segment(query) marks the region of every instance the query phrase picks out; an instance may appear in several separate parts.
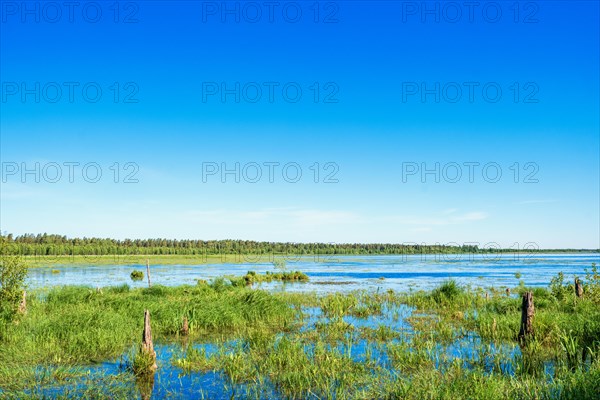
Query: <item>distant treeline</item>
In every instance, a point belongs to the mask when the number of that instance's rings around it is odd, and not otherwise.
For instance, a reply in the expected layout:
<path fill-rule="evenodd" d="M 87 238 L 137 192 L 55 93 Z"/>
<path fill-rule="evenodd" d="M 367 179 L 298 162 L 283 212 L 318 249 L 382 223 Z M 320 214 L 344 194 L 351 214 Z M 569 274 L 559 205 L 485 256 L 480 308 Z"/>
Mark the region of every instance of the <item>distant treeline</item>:
<path fill-rule="evenodd" d="M 0 236 L 2 254 L 38 255 L 65 255 L 69 256 L 80 255 L 194 255 L 257 254 L 288 255 L 341 254 L 360 255 L 411 254 L 486 253 L 509 252 L 598 252 L 598 249 L 588 250 L 577 249 L 545 250 L 539 249 L 533 243 L 523 248 L 503 248 L 489 244 L 484 249 L 472 244 L 460 245 L 423 244 L 409 243 L 395 244 L 385 243 L 363 244 L 301 243 L 263 242 L 240 240 L 211 240 L 131 239 L 120 240 L 104 238 L 71 238 L 61 235 L 45 234 L 26 234 L 15 237 L 11 234 Z"/>

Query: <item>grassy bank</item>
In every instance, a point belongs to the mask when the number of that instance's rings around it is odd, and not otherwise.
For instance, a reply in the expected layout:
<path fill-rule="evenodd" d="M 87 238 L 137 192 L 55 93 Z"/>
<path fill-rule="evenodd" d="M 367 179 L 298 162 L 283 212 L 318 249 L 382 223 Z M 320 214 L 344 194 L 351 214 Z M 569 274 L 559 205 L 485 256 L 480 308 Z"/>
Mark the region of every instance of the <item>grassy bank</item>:
<path fill-rule="evenodd" d="M 549 288 L 533 290 L 535 305 L 534 332 L 523 344 L 516 341 L 521 315 L 519 294 L 529 290 L 523 286 L 513 288 L 511 297 L 503 291 L 470 291 L 450 281 L 432 291 L 414 293 L 374 292 L 337 293 L 321 296 L 299 293 L 269 293 L 248 288 L 244 279 L 220 279 L 192 286 L 133 289 L 123 286 L 98 290 L 85 287 L 67 287 L 35 291 L 30 294 L 26 313 L 11 321 L 0 321 L 0 396 L 11 398 L 37 397 L 35 389 L 73 381 L 85 383 L 62 395 L 92 398 L 129 398 L 139 394 L 139 384 L 127 368 L 117 374 L 96 376 L 87 372 L 88 365 L 135 352 L 140 340 L 144 309 L 150 310 L 155 342 L 169 343 L 173 353 L 159 362 L 159 372 L 173 367 L 181 374 L 213 382 L 210 374 L 220 378 L 218 397 L 205 382 L 197 395 L 210 398 L 373 399 L 425 398 L 438 399 L 475 398 L 596 399 L 600 389 L 600 277 L 595 270 L 583 281 L 585 290 L 583 298 L 575 296 L 573 285 L 556 277 Z M 183 317 L 189 321 L 189 337 L 181 337 Z"/>
<path fill-rule="evenodd" d="M 297 256 L 290 256 L 254 255 L 225 254 L 221 255 L 112 255 L 81 255 L 69 256 L 65 255 L 55 256 L 21 256 L 24 261 L 31 267 L 78 266 L 101 265 L 145 265 L 147 260 L 152 265 L 201 265 L 230 263 L 235 264 L 271 264 L 279 262 L 293 262 L 301 259 Z M 301 260 L 317 262 L 338 262 L 336 257 L 344 255 L 304 255 Z M 356 256 L 359 261 L 361 256 Z"/>
<path fill-rule="evenodd" d="M 101 265 L 145 265 L 147 260 L 153 265 L 199 265 L 231 263 L 236 264 L 271 264 L 280 261 L 290 263 L 296 261 L 303 260 L 320 263 L 331 263 L 338 262 L 341 257 L 352 256 L 354 261 L 358 262 L 366 260 L 363 255 L 351 254 L 306 254 L 301 256 L 293 253 L 286 256 L 267 254 L 252 254 L 191 255 L 145 255 L 141 254 L 137 255 L 29 255 L 21 256 L 27 263 L 31 267 L 78 266 Z M 462 256 L 466 259 L 474 255 L 469 253 L 419 254 L 372 254 L 381 257 L 395 257 L 402 256 L 421 257 L 425 261 L 443 261 L 445 257 L 458 257 Z M 511 255 L 525 259 L 534 255 L 529 253 L 515 253 L 507 252 L 502 254 Z M 562 251 L 561 254 L 572 254 L 577 252 Z M 494 262 L 494 256 L 490 256 L 488 262 Z"/>
<path fill-rule="evenodd" d="M 233 254 L 227 254 L 223 255 L 147 255 L 80 255 L 70 256 L 66 255 L 54 256 L 21 256 L 30 267 L 65 266 L 111 265 L 145 265 L 147 260 L 153 265 L 198 265 L 209 264 L 261 262 L 262 263 L 270 263 L 272 259 L 265 256 L 261 258 L 256 257 L 252 259 Z"/>

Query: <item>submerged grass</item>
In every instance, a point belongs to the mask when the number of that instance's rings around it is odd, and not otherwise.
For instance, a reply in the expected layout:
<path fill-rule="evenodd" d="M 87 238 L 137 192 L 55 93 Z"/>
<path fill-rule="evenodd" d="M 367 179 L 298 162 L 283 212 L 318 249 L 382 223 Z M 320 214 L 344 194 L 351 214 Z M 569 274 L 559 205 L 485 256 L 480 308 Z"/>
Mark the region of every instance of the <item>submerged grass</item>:
<path fill-rule="evenodd" d="M 24 386 L 25 381 L 14 376 L 24 376 L 38 366 L 66 366 L 98 362 L 120 356 L 140 340 L 144 310 L 150 310 L 152 317 L 152 328 L 155 340 L 167 339 L 179 335 L 184 315 L 188 320 L 190 338 L 197 338 L 240 334 L 250 327 L 283 332 L 293 324 L 295 312 L 292 307 L 267 292 L 232 287 L 216 288 L 209 285 L 172 287 L 155 286 L 147 289 L 131 289 L 126 285 L 98 290 L 85 287 L 67 287 L 57 288 L 30 297 L 27 315 L 20 317 L 17 321 L 0 323 L 0 365 L 14 367 L 10 369 L 0 369 L 0 388 L 4 389 Z"/>
<path fill-rule="evenodd" d="M 595 296 L 576 298 L 568 288 L 533 289 L 536 309 L 533 338 L 521 347 L 516 340 L 520 318 L 520 298 L 508 296 L 502 291 L 484 292 L 463 287 L 450 281 L 429 292 L 403 293 L 387 292 L 316 295 L 297 293 L 270 293 L 248 287 L 244 279 L 219 278 L 196 285 L 171 288 L 157 285 L 146 289 L 131 289 L 126 285 L 98 290 L 82 287 L 63 287 L 33 293 L 28 304 L 28 313 L 11 322 L 0 322 L 0 398 L 35 398 L 49 385 L 80 381 L 95 385 L 96 389 L 79 386 L 54 393 L 48 397 L 130 398 L 141 390 L 127 373 L 115 375 L 115 381 L 88 377 L 80 366 L 120 356 L 139 344 L 144 309 L 151 310 L 154 341 L 185 341 L 186 345 L 169 360 L 182 374 L 217 374 L 222 377 L 226 398 L 350 399 L 441 399 L 474 398 L 597 399 L 600 392 L 600 308 Z M 184 316 L 189 322 L 189 336 L 179 337 Z M 586 281 L 588 293 L 595 293 L 593 285 Z M 528 289 L 521 286 L 512 291 L 518 294 Z"/>

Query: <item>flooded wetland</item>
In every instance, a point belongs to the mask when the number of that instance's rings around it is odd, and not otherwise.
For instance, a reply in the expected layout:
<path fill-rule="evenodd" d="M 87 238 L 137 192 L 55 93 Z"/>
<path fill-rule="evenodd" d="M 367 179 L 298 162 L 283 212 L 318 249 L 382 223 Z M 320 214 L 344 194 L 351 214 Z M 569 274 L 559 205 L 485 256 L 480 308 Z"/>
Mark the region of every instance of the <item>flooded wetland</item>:
<path fill-rule="evenodd" d="M 27 309 L 12 322 L 1 323 L 0 395 L 5 398 L 154 398 L 255 399 L 492 398 L 597 398 L 600 388 L 598 356 L 600 349 L 600 277 L 595 267 L 599 254 L 539 254 L 520 261 L 506 255 L 494 261 L 475 258 L 442 262 L 420 256 L 341 256 L 324 264 L 307 258 L 277 266 L 266 263 L 150 266 L 152 282 L 149 288 L 144 265 L 68 265 L 30 268 L 28 276 Z M 530 292 L 535 306 L 532 327 L 523 326 L 524 300 Z M 144 326 L 146 309 L 154 355 L 145 351 L 146 330 Z M 574 286 L 576 275 L 585 290 L 580 298 Z M 135 280 L 132 271 L 142 271 L 141 278 Z"/>

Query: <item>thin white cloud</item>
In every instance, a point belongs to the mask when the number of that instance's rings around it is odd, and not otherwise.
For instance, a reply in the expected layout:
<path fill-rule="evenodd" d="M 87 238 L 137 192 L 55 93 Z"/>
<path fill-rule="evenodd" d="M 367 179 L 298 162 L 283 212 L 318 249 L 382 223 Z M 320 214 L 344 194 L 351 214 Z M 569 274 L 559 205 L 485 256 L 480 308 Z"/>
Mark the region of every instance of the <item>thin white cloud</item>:
<path fill-rule="evenodd" d="M 541 200 L 528 200 L 516 202 L 515 204 L 525 205 L 528 204 L 534 204 L 553 203 L 558 202 L 558 200 L 554 199 L 543 199 Z"/>
<path fill-rule="evenodd" d="M 246 211 L 234 211 L 222 209 L 212 210 L 193 210 L 185 213 L 185 218 L 196 223 L 213 223 L 237 225 L 238 224 L 252 224 L 261 223 L 265 224 L 273 222 L 288 224 L 294 226 L 334 225 L 360 222 L 361 219 L 359 215 L 351 212 L 332 210 L 302 209 L 287 208 L 273 208 L 269 209 Z"/>
<path fill-rule="evenodd" d="M 417 227 L 419 228 L 414 228 L 410 231 L 415 232 L 431 232 L 432 230 L 432 228 L 430 227 Z"/>
<path fill-rule="evenodd" d="M 390 217 L 400 224 L 412 225 L 433 226 L 449 225 L 460 224 L 468 222 L 484 220 L 488 217 L 488 214 L 484 212 L 477 211 L 461 214 L 455 214 L 455 212 L 449 213 L 444 212 L 441 216 L 425 216 L 427 217 L 419 216 L 402 216 Z"/>
<path fill-rule="evenodd" d="M 2 201 L 15 200 L 32 199 L 41 198 L 48 195 L 49 191 L 44 189 L 39 185 L 37 186 L 21 184 L 16 184 L 8 182 L 4 183 L 1 183 L 0 198 Z"/>
<path fill-rule="evenodd" d="M 232 225 L 281 223 L 293 226 L 312 226 L 325 225 L 330 226 L 346 224 L 361 224 L 366 223 L 387 224 L 391 222 L 396 224 L 411 225 L 419 225 L 420 232 L 430 231 L 432 226 L 452 225 L 484 220 L 489 217 L 487 213 L 478 211 L 459 214 L 454 210 L 450 211 L 446 210 L 437 216 L 395 216 L 370 218 L 353 212 L 336 210 L 329 210 L 286 208 L 271 208 L 267 209 L 244 211 L 234 211 L 222 209 L 210 210 L 192 210 L 184 213 L 183 218 L 191 222 L 208 224 L 213 223 Z"/>

